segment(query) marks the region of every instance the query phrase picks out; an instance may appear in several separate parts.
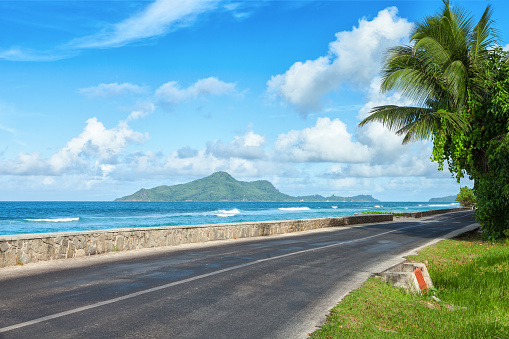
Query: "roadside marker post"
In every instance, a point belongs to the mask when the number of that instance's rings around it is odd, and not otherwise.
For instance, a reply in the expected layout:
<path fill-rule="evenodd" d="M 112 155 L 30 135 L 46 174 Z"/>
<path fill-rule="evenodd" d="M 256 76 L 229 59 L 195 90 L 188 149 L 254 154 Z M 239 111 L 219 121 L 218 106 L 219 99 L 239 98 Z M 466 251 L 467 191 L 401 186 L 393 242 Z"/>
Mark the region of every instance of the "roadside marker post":
<path fill-rule="evenodd" d="M 414 273 L 422 293 L 425 294 L 427 294 L 427 290 L 428 288 L 422 273 L 422 268 L 419 267 L 412 272 Z"/>

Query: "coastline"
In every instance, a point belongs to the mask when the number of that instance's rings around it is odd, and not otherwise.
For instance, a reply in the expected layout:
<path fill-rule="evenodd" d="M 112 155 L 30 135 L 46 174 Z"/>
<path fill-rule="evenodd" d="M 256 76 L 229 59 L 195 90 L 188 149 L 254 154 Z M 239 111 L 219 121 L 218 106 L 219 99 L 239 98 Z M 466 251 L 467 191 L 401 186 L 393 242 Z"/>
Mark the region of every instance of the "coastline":
<path fill-rule="evenodd" d="M 457 203 L 443 204 L 433 204 L 422 202 L 385 202 L 381 203 L 351 202 L 166 202 L 133 202 L 120 204 L 116 202 L 0 202 L 0 236 L 18 234 L 88 231 L 111 229 L 198 225 L 245 222 L 278 221 L 301 219 L 310 219 L 351 216 L 358 212 L 404 213 L 460 207 Z"/>
<path fill-rule="evenodd" d="M 207 225 L 177 226 L 111 229 L 91 231 L 83 231 L 48 233 L 24 234 L 0 236 L 0 267 L 5 267 L 39 262 L 96 255 L 110 252 L 125 251 L 148 248 L 223 240 L 285 234 L 329 227 L 342 227 L 367 223 L 390 222 L 394 219 L 392 214 L 366 214 L 342 217 L 252 222 L 212 224 Z M 417 218 L 438 214 L 457 212 L 467 210 L 462 208 L 415 212 L 409 213 L 408 217 Z"/>

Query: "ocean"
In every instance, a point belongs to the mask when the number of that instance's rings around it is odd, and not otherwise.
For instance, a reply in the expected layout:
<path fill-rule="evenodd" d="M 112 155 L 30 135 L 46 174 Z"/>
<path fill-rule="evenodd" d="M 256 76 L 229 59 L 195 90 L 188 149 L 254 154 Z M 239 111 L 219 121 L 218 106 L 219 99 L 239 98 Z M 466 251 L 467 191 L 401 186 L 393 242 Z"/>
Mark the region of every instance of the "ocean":
<path fill-rule="evenodd" d="M 410 212 L 459 207 L 458 203 L 444 204 L 436 204 L 424 202 L 382 202 L 378 203 L 366 202 L 0 202 L 0 235 L 26 234 L 55 232 L 84 231 L 106 229 L 211 224 L 257 221 L 305 219 L 347 216 L 360 212 L 378 211 L 385 212 Z"/>

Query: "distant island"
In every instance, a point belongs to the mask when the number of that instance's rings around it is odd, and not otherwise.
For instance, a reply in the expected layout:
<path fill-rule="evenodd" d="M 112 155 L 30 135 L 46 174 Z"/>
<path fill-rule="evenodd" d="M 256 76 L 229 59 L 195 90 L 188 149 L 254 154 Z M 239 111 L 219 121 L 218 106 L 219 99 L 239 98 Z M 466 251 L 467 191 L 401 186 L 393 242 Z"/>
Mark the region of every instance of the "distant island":
<path fill-rule="evenodd" d="M 190 201 L 249 201 L 254 202 L 259 201 L 282 202 L 352 202 L 381 202 L 370 195 L 359 195 L 352 197 L 342 197 L 333 195 L 329 197 L 324 197 L 320 195 L 302 196 L 295 197 L 281 193 L 269 181 L 263 180 L 248 182 L 239 181 L 235 179 L 229 174 L 225 172 L 217 172 L 209 176 L 184 184 L 169 186 L 160 186 L 150 189 L 141 189 L 133 194 L 120 198 L 115 199 L 115 201 L 137 201 L 158 202 L 171 201 L 175 202 Z"/>
<path fill-rule="evenodd" d="M 439 198 L 433 198 L 429 199 L 429 202 L 432 203 L 452 203 L 456 202 L 456 199 L 457 195 L 450 195 L 452 196 L 448 196 Z"/>

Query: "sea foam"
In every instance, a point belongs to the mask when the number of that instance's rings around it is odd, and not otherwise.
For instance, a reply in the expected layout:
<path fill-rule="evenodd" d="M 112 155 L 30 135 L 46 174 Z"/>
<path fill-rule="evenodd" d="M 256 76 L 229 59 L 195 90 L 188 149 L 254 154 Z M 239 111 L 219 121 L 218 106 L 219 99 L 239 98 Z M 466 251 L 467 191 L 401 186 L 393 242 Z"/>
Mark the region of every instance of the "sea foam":
<path fill-rule="evenodd" d="M 452 203 L 448 204 L 433 204 L 427 205 L 430 207 L 447 207 L 457 205 L 459 205 L 459 203 Z"/>
<path fill-rule="evenodd" d="M 237 208 L 230 210 L 220 210 L 213 212 L 213 214 L 219 217 L 231 217 L 236 215 L 240 213 L 240 212 Z"/>
<path fill-rule="evenodd" d="M 310 210 L 310 208 L 308 207 L 290 207 L 286 208 L 279 208 L 279 210 L 284 211 L 301 211 Z"/>
<path fill-rule="evenodd" d="M 40 222 L 68 222 L 79 221 L 80 218 L 78 217 L 74 218 L 66 218 L 40 219 L 25 219 L 25 221 Z"/>

